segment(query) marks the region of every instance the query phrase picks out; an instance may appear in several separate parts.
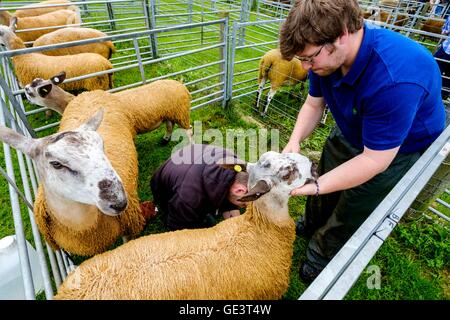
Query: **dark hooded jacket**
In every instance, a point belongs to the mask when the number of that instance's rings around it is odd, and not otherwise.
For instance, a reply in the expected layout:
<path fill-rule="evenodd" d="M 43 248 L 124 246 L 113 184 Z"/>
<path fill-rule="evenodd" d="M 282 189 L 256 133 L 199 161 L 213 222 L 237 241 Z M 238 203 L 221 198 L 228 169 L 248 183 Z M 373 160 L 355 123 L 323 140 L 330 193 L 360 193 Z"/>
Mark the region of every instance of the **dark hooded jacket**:
<path fill-rule="evenodd" d="M 237 158 L 231 151 L 211 145 L 191 144 L 177 151 L 154 173 L 150 184 L 155 203 L 162 212 L 162 216 L 166 226 L 173 230 L 189 228 L 199 228 L 211 226 L 204 222 L 207 215 L 212 215 L 239 208 L 228 201 L 227 196 L 236 176 L 236 172 L 218 166 L 215 162 L 226 157 Z"/>

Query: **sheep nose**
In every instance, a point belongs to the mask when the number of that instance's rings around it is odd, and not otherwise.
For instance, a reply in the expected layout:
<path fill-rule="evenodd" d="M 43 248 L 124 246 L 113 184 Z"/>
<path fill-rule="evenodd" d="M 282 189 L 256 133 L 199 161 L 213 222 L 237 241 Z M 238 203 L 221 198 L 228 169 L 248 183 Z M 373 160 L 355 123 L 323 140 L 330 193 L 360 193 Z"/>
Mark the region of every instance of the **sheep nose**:
<path fill-rule="evenodd" d="M 125 201 L 122 201 L 112 205 L 110 205 L 110 208 L 114 210 L 118 213 L 123 211 L 127 206 L 127 200 L 123 200 Z"/>

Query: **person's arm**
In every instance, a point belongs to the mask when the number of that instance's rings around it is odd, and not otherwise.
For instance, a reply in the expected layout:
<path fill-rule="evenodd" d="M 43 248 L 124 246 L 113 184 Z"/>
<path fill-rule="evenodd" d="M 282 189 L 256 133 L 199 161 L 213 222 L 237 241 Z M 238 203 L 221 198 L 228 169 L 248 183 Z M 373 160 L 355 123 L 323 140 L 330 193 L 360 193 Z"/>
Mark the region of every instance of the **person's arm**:
<path fill-rule="evenodd" d="M 378 174 L 386 170 L 397 154 L 400 147 L 387 150 L 379 151 L 369 149 L 366 147 L 362 153 L 323 175 L 318 178 L 319 194 L 325 194 L 352 188 L 365 183 Z M 317 191 L 317 187 L 315 183 L 309 183 L 300 188 L 296 189 L 291 192 L 291 195 L 315 195 Z"/>
<path fill-rule="evenodd" d="M 291 152 L 294 153 L 298 153 L 300 150 L 300 143 L 308 137 L 312 132 L 322 117 L 323 112 L 325 107 L 325 103 L 323 97 L 315 97 L 308 95 L 305 102 L 302 107 L 297 117 L 296 123 L 288 143 L 285 147 L 282 152 L 287 153 Z"/>

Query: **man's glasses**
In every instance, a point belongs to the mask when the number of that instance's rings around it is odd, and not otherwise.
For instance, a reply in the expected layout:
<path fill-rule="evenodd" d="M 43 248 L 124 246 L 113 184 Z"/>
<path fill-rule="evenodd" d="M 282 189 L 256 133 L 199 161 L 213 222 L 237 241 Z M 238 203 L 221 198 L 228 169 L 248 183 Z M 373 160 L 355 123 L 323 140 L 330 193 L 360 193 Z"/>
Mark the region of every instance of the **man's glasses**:
<path fill-rule="evenodd" d="M 293 56 L 297 59 L 303 62 L 313 63 L 313 59 L 319 55 L 326 44 L 325 44 L 321 46 L 315 53 L 310 56 L 306 57 L 302 56 Z"/>

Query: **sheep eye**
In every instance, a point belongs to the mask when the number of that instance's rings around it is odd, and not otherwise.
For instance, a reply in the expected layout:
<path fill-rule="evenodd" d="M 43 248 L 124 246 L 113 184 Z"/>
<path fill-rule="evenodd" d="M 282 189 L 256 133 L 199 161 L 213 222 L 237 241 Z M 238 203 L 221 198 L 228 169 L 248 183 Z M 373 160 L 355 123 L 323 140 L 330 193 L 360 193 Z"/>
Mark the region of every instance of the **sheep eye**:
<path fill-rule="evenodd" d="M 287 173 L 286 175 L 282 176 L 282 179 L 285 180 L 285 181 L 290 179 L 291 173 Z"/>
<path fill-rule="evenodd" d="M 64 167 L 60 162 L 56 161 L 51 161 L 50 163 L 53 167 L 54 168 L 57 170 L 59 170 L 63 168 Z"/>

